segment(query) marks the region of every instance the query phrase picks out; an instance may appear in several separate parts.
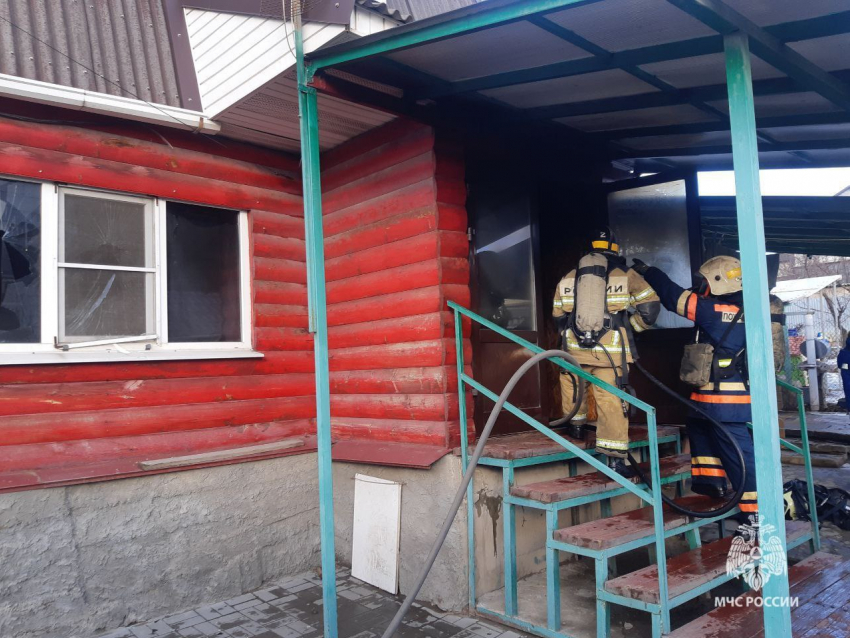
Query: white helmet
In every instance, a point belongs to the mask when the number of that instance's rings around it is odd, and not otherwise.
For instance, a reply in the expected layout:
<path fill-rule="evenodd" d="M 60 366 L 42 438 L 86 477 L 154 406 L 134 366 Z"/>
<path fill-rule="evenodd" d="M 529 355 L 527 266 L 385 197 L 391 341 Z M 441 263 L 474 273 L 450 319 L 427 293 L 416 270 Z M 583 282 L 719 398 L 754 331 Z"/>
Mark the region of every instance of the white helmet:
<path fill-rule="evenodd" d="M 717 256 L 706 261 L 698 271 L 705 278 L 709 285 L 711 294 L 720 296 L 742 291 L 742 273 L 740 260 L 730 256 Z"/>

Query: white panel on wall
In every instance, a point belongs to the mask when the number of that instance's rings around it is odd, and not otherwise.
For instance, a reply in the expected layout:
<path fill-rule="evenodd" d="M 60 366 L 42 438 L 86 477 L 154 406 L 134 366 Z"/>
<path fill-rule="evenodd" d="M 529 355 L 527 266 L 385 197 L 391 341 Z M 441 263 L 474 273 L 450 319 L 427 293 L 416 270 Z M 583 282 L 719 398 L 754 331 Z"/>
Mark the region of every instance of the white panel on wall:
<path fill-rule="evenodd" d="M 383 479 L 357 474 L 355 480 L 354 513 L 352 549 L 352 576 L 393 594 L 398 593 L 398 571 L 401 504 L 401 484 Z"/>
<path fill-rule="evenodd" d="M 293 23 L 276 19 L 187 8 L 185 12 L 187 26 L 204 112 L 212 118 L 295 65 Z M 308 23 L 304 25 L 304 46 L 307 53 L 317 49 L 345 31 L 345 26 Z"/>

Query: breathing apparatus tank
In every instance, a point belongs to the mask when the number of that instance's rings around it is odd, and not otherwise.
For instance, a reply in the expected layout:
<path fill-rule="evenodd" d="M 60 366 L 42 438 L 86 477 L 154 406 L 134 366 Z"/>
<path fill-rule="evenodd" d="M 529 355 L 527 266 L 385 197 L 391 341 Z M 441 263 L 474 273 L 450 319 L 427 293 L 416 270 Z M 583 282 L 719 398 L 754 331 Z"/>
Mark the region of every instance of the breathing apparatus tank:
<path fill-rule="evenodd" d="M 606 331 L 608 268 L 608 261 L 605 255 L 597 252 L 593 252 L 584 256 L 579 262 L 576 277 L 575 309 L 573 315 L 573 332 L 580 345 L 586 349 L 595 346 Z"/>

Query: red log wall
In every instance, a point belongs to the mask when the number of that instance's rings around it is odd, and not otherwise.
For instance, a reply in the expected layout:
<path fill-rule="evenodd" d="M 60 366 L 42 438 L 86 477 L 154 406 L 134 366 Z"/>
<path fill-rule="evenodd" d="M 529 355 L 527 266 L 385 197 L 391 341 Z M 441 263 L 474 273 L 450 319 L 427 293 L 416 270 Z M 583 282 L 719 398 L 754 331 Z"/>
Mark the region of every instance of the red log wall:
<path fill-rule="evenodd" d="M 0 117 L 0 174 L 61 182 L 250 210 L 253 259 L 254 344 L 264 359 L 0 366 L 0 490 L 138 473 L 138 461 L 312 434 L 315 414 L 312 339 L 307 330 L 305 253 L 302 204 L 294 160 L 228 141 L 225 154 L 200 137 L 167 130 L 169 144 L 151 140 L 150 127 L 108 126 L 86 128 L 29 123 Z M 398 121 L 349 142 L 323 157 L 324 200 L 333 436 L 447 445 L 458 443 L 458 406 L 453 328 L 446 300 L 469 304 L 468 244 L 462 157 L 455 148 L 437 142 L 432 128 Z"/>
<path fill-rule="evenodd" d="M 168 142 L 150 133 L 152 128 L 113 123 L 89 127 L 34 123 L 0 117 L 0 174 L 74 184 L 250 211 L 254 265 L 253 288 L 256 347 L 265 353 L 264 359 L 0 366 L 0 490 L 139 473 L 138 460 L 174 456 L 313 434 L 315 409 L 312 340 L 303 327 L 306 301 L 302 203 L 295 159 L 229 141 L 223 146 L 203 137 L 172 130 L 162 131 Z M 55 111 L 52 119 L 67 117 L 66 113 Z"/>
<path fill-rule="evenodd" d="M 323 155 L 324 222 L 332 380 L 331 397 L 332 428 L 336 438 L 362 438 L 453 446 L 459 439 L 454 327 L 446 305 L 448 299 L 469 305 L 469 269 L 463 157 L 457 149 L 438 140 L 432 128 L 398 120 Z"/>

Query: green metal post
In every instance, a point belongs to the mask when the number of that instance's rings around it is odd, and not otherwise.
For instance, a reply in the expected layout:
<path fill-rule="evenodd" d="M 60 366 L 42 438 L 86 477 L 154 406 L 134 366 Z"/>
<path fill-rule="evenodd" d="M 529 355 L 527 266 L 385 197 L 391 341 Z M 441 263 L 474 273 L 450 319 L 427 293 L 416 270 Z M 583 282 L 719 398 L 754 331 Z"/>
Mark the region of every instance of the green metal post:
<path fill-rule="evenodd" d="M 740 254 L 742 265 L 747 349 L 752 399 L 754 446 L 759 452 L 756 458 L 760 530 L 772 525 L 773 531 L 761 536 L 761 547 L 777 542 L 784 560 L 786 548 L 776 386 L 772 349 L 764 225 L 759 175 L 758 143 L 756 132 L 751 63 L 747 36 L 740 32 L 724 36 L 729 107 L 731 127 L 739 236 L 748 240 L 740 242 Z M 770 606 L 764 605 L 764 634 L 773 638 L 791 637 L 790 607 L 786 606 Z M 790 595 L 787 571 L 767 579 L 763 588 L 763 596 L 786 598 Z"/>
<path fill-rule="evenodd" d="M 655 408 L 646 410 L 650 460 L 651 466 L 650 470 L 652 485 L 652 503 L 655 538 L 656 559 L 659 582 L 659 598 L 661 605 L 660 621 L 664 631 L 669 632 L 671 628 L 670 623 L 670 614 L 665 532 L 662 493 L 662 484 L 660 472 L 660 453 L 658 445 L 657 426 L 657 418 Z"/>
<path fill-rule="evenodd" d="M 505 614 L 510 617 L 517 616 L 517 563 L 515 529 L 516 525 L 515 506 L 504 498 L 503 503 L 503 542 L 504 548 Z M 514 484 L 514 468 L 511 466 L 503 468 L 503 496 L 508 496 Z"/>
<path fill-rule="evenodd" d="M 469 448 L 467 427 L 466 388 L 463 379 L 465 365 L 463 350 L 463 335 L 462 318 L 458 311 L 454 309 L 455 336 L 456 342 L 456 358 L 458 378 L 459 417 L 462 471 L 464 475 L 468 467 Z M 474 476 L 467 488 L 467 529 L 468 551 L 468 583 L 469 605 L 470 612 L 475 611 L 476 603 L 475 544 L 474 537 Z"/>
<path fill-rule="evenodd" d="M 322 217 L 322 204 L 317 96 L 315 89 L 304 84 L 305 72 L 300 16 L 296 16 L 295 31 L 302 161 L 302 172 L 308 280 L 310 285 L 308 293 L 310 328 L 314 333 L 317 447 L 318 454 L 321 557 L 323 596 L 323 625 L 325 638 L 336 638 L 338 633 L 332 474 L 327 314 Z"/>
<path fill-rule="evenodd" d="M 547 627 L 552 631 L 559 632 L 561 625 L 560 575 L 560 551 L 550 546 L 554 533 L 558 528 L 559 511 L 555 509 L 547 509 L 546 514 L 546 566 L 547 588 Z"/>
<path fill-rule="evenodd" d="M 812 467 L 807 424 L 805 410 L 805 404 L 802 391 L 798 390 L 796 395 L 798 406 L 801 436 L 801 447 L 803 452 L 809 504 L 810 504 L 810 519 L 812 523 L 812 548 L 814 552 L 819 551 L 821 545 L 820 541 L 819 528 Z"/>

